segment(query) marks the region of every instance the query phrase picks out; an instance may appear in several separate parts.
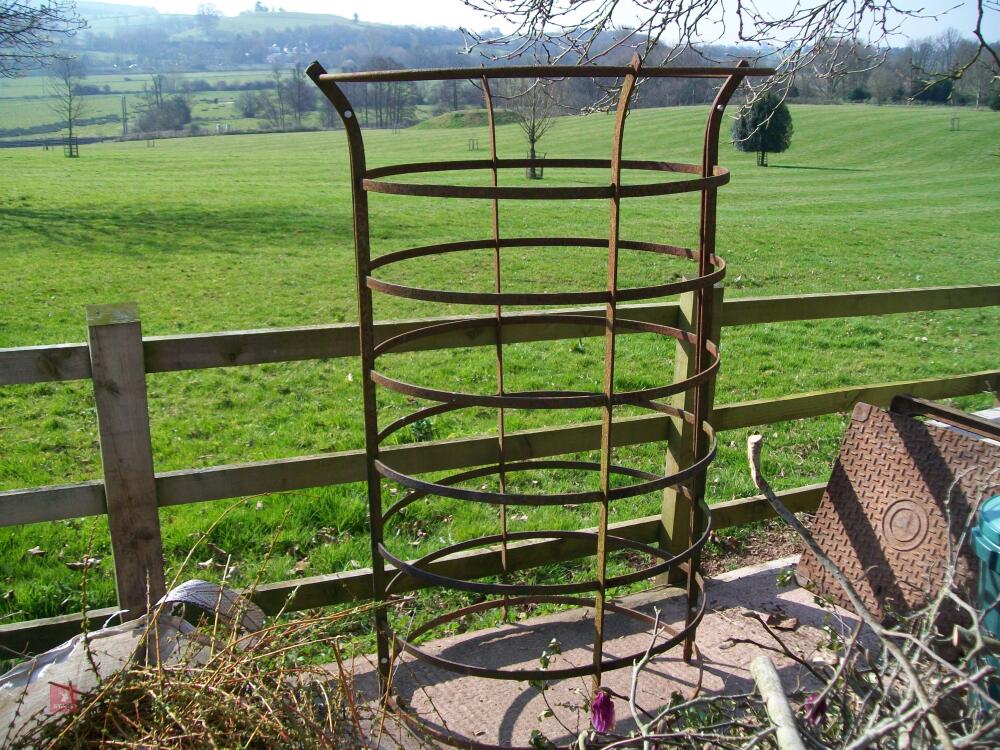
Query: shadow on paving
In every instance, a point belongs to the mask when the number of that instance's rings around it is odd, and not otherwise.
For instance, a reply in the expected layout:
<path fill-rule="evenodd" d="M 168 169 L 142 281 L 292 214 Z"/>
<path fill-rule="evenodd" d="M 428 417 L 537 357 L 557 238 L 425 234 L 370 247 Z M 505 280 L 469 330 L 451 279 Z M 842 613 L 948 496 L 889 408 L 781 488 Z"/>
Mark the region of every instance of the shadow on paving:
<path fill-rule="evenodd" d="M 651 712 L 669 703 L 675 692 L 689 698 L 700 688 L 702 695 L 739 695 L 755 690 L 748 670 L 751 659 L 764 652 L 775 662 L 789 696 L 814 686 L 804 668 L 776 650 L 779 646 L 759 621 L 746 615 L 754 612 L 779 624 L 772 628 L 790 650 L 810 656 L 829 638 L 822 628 L 830 626 L 848 635 L 857 619 L 842 611 L 832 612 L 815 604 L 813 595 L 800 588 L 779 591 L 775 576 L 795 561 L 795 557 L 728 573 L 706 582 L 707 610 L 696 639 L 702 662 L 684 663 L 680 645 L 652 660 L 638 681 L 637 704 Z M 407 655 L 398 661 L 393 683 L 397 697 L 437 730 L 478 742 L 527 747 L 532 729 L 538 729 L 558 745 L 574 742 L 577 734 L 589 726 L 589 715 L 574 709 L 591 690 L 590 677 L 551 681 L 544 696 L 537 689 L 517 680 L 496 680 L 455 674 Z M 423 648 L 435 656 L 491 669 L 538 668 L 538 657 L 553 637 L 560 642 L 563 654 L 552 659 L 551 669 L 588 664 L 592 661 L 593 619 L 589 609 L 569 609 L 558 613 L 428 642 Z M 605 658 L 644 652 L 649 644 L 649 630 L 643 624 L 621 614 L 609 613 L 606 618 Z M 622 603 L 650 614 L 658 607 L 664 622 L 676 628 L 684 623 L 684 602 L 674 589 L 648 592 L 624 598 Z M 629 695 L 632 669 L 625 668 L 604 674 L 603 684 L 622 697 Z M 355 665 L 356 684 L 366 697 L 375 698 L 377 690 L 371 661 Z M 615 698 L 620 734 L 635 727 L 625 699 Z M 416 746 L 412 737 L 401 744 Z"/>

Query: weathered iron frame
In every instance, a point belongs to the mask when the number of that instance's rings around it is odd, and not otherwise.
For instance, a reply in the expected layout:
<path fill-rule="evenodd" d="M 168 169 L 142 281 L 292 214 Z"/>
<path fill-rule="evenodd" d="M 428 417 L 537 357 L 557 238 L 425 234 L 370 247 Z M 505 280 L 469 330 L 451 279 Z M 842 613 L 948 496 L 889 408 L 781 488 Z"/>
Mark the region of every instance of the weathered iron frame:
<path fill-rule="evenodd" d="M 606 601 L 607 590 L 680 568 L 686 575 L 687 617 L 680 631 L 661 627 L 667 634 L 651 651 L 660 654 L 683 642 L 685 660 L 694 657 L 694 636 L 705 606 L 698 556 L 710 532 L 710 512 L 704 500 L 706 470 L 715 453 L 715 434 L 706 417 L 711 411 L 712 385 L 719 363 L 717 342 L 710 341 L 713 285 L 723 278 L 726 264 L 715 255 L 717 189 L 728 182 L 729 172 L 718 165 L 718 138 L 725 106 L 745 77 L 771 74 L 742 62 L 734 68 L 642 68 L 636 56 L 628 66 L 523 66 L 362 72 L 330 74 L 315 61 L 306 72 L 336 109 L 344 125 L 350 157 L 360 328 L 360 343 L 374 599 L 385 602 L 402 579 L 410 577 L 453 589 L 502 596 L 440 615 L 417 626 L 405 639 L 391 631 L 384 607 L 375 614 L 378 666 L 383 689 L 390 689 L 392 660 L 400 651 L 455 673 L 500 679 L 556 679 L 591 674 L 597 687 L 603 672 L 629 665 L 643 654 L 603 659 L 604 615 L 607 609 L 654 625 L 647 615 Z M 547 158 L 549 168 L 610 168 L 611 180 L 606 187 L 500 187 L 499 169 L 531 167 L 531 159 L 498 159 L 491 79 L 613 77 L 622 78 L 610 159 Z M 483 89 L 490 140 L 490 159 L 426 162 L 367 169 L 362 132 L 354 109 L 338 83 L 456 80 L 475 80 Z M 595 635 L 592 665 L 555 669 L 494 669 L 464 664 L 427 653 L 411 642 L 422 634 L 469 614 L 526 603 L 552 603 L 591 607 L 594 611 Z M 587 302 L 605 303 L 605 317 L 556 314 L 518 317 L 518 324 L 586 323 L 605 327 L 604 372 L 601 392 L 508 392 L 504 386 L 503 305 L 573 305 Z M 706 122 L 701 165 L 622 159 L 625 117 L 639 77 L 724 77 Z M 471 406 L 497 408 L 497 463 L 431 482 L 387 465 L 380 457 L 380 445 L 391 435 L 417 420 Z M 371 258 L 368 192 L 416 196 L 491 200 L 492 238 L 411 248 Z M 492 328 L 496 355 L 497 393 L 488 395 L 446 391 L 400 381 L 376 370 L 376 359 L 417 339 L 457 329 Z M 436 574 L 425 568 L 429 562 L 472 548 L 499 544 L 503 571 L 510 542 L 540 538 L 592 541 L 597 564 L 595 580 L 561 584 L 488 583 Z M 385 548 L 383 528 L 389 519 L 412 502 L 430 495 L 494 504 L 500 507 L 500 533 L 449 545 L 412 562 L 401 559 Z M 602 408 L 600 461 L 531 460 L 509 463 L 505 456 L 505 409 L 557 409 L 583 406 Z M 503 292 L 501 281 L 501 249 L 528 246 L 608 247 L 608 279 L 605 291 L 526 293 Z M 693 462 L 666 477 L 612 463 L 613 410 L 621 404 L 648 408 L 686 422 L 691 428 Z M 502 237 L 500 230 L 500 200 L 608 199 L 610 210 L 608 238 L 552 237 Z M 609 501 L 643 494 L 673 486 L 690 504 L 689 545 L 675 553 L 608 534 Z M 621 329 L 669 336 L 692 347 L 695 374 L 667 385 L 630 392 L 614 391 L 615 343 Z M 620 238 L 621 199 L 700 191 L 699 250 Z M 475 249 L 493 249 L 493 293 L 412 287 L 379 279 L 372 272 L 403 260 Z M 427 301 L 488 305 L 495 311 L 492 320 L 466 320 L 428 326 L 376 343 L 372 299 L 373 292 Z M 506 505 L 545 505 L 599 502 L 598 530 L 509 532 Z M 682 281 L 627 289 L 618 288 L 619 249 L 664 254 L 697 262 L 698 274 Z M 596 491 L 537 495 L 507 492 L 507 474 L 512 471 L 549 468 L 597 470 L 600 485 Z M 695 293 L 693 331 L 618 317 L 618 305 L 622 302 L 684 293 Z M 377 418 L 376 386 L 438 403 L 398 419 L 380 431 Z M 402 183 L 384 180 L 395 175 L 489 168 L 489 187 Z M 643 551 L 658 562 L 628 574 L 607 578 L 608 546 Z M 439 740 L 456 746 L 482 749 L 495 747 L 430 727 L 409 711 L 399 710 L 405 720 Z M 694 174 L 690 179 L 631 185 L 622 183 L 623 168 Z M 406 487 L 410 491 L 385 511 L 380 490 L 383 477 Z M 486 475 L 496 475 L 500 492 L 467 489 L 453 485 Z M 693 391 L 691 411 L 656 401 L 685 391 Z M 642 480 L 623 487 L 611 487 L 613 473 Z M 394 566 L 396 573 L 387 581 L 386 561 Z M 592 590 L 593 599 L 569 595 Z"/>

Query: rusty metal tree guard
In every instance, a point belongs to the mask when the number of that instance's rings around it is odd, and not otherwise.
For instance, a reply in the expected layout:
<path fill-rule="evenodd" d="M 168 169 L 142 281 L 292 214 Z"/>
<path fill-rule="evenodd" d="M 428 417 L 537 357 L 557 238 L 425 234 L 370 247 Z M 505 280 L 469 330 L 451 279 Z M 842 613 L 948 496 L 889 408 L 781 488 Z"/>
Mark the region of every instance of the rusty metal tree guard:
<path fill-rule="evenodd" d="M 607 590 L 680 569 L 686 574 L 687 617 L 683 628 L 672 630 L 651 651 L 658 655 L 683 642 L 685 659 L 692 658 L 694 634 L 705 609 L 698 559 L 710 529 L 710 512 L 704 500 L 705 472 L 715 453 L 715 434 L 707 420 L 713 380 L 719 366 L 717 342 L 710 341 L 713 285 L 724 277 L 724 261 L 715 255 L 717 188 L 729 182 L 729 172 L 718 165 L 718 137 L 725 105 L 745 77 L 771 73 L 742 64 L 734 68 L 641 68 L 637 57 L 629 66 L 546 67 L 542 66 L 328 73 L 316 62 L 306 72 L 337 110 L 345 126 L 351 167 L 374 598 L 385 601 L 406 577 L 430 585 L 495 597 L 430 618 L 405 634 L 392 632 L 384 608 L 376 617 L 378 663 L 384 689 L 388 686 L 392 657 L 402 652 L 456 674 L 508 680 L 554 680 L 591 674 L 599 686 L 602 672 L 631 665 L 642 653 L 607 659 L 603 652 L 605 611 L 615 612 L 653 626 L 652 617 L 606 601 Z M 549 169 L 610 169 L 610 183 L 598 186 L 499 186 L 499 170 L 532 167 L 532 160 L 498 158 L 491 81 L 506 78 L 569 78 L 622 78 L 610 159 L 547 158 Z M 357 112 L 338 84 L 456 80 L 475 80 L 484 92 L 490 142 L 489 159 L 422 162 L 368 169 Z M 450 660 L 429 653 L 414 643 L 420 636 L 459 618 L 493 609 L 540 603 L 585 606 L 594 610 L 593 664 L 553 669 L 494 669 Z M 581 324 L 605 329 L 603 387 L 600 392 L 568 391 L 508 392 L 504 387 L 504 306 L 574 305 L 583 303 L 604 303 L 604 317 L 564 313 L 515 315 L 518 325 Z M 621 157 L 626 114 L 639 77 L 704 77 L 724 79 L 706 122 L 701 164 L 627 160 Z M 498 411 L 495 463 L 432 482 L 392 465 L 380 449 L 389 437 L 422 419 L 470 407 L 485 407 Z M 407 248 L 371 258 L 368 193 L 491 201 L 492 237 Z M 506 572 L 509 543 L 542 539 L 566 540 L 589 544 L 596 559 L 596 577 L 590 581 L 532 584 L 471 580 L 432 572 L 428 564 L 462 551 L 499 544 L 502 569 Z M 389 377 L 376 367 L 380 356 L 405 350 L 415 341 L 459 330 L 488 337 L 496 348 L 496 393 L 453 392 Z M 500 533 L 447 545 L 414 561 L 403 560 L 384 545 L 384 525 L 407 506 L 430 495 L 498 506 Z M 598 406 L 602 411 L 600 462 L 541 459 L 510 461 L 505 455 L 505 409 L 560 409 Z M 502 249 L 523 247 L 607 247 L 607 287 L 601 290 L 559 292 L 505 292 L 500 275 Z M 642 407 L 681 420 L 691 427 L 693 463 L 667 476 L 612 463 L 613 410 L 620 406 Z M 675 486 L 691 507 L 689 547 L 671 552 L 608 533 L 609 503 Z M 608 237 L 506 237 L 500 232 L 500 203 L 509 200 L 608 200 L 610 208 Z M 631 391 L 614 391 L 616 336 L 622 331 L 658 334 L 691 346 L 695 362 L 694 375 L 672 383 Z M 698 250 L 620 237 L 620 213 L 622 199 L 700 192 L 700 240 Z M 387 280 L 379 273 L 396 262 L 479 249 L 493 250 L 493 292 L 417 288 Z M 474 304 L 493 308 L 491 317 L 434 324 L 375 342 L 372 293 L 430 302 Z M 508 531 L 507 506 L 562 505 L 568 503 L 599 503 L 597 531 Z M 630 288 L 618 286 L 619 250 L 653 253 L 690 261 L 698 271 L 683 280 Z M 685 293 L 696 294 L 694 331 L 620 317 L 619 304 Z M 508 474 L 538 469 L 595 471 L 598 487 L 588 491 L 540 494 L 507 492 Z M 377 387 L 435 403 L 380 428 L 377 417 Z M 395 176 L 477 169 L 490 170 L 489 187 L 392 181 Z M 634 550 L 649 556 L 655 563 L 624 575 L 607 576 L 608 549 Z M 403 718 L 439 740 L 459 747 L 489 747 L 483 743 L 428 726 L 407 710 L 399 710 Z M 623 183 L 623 169 L 683 174 L 691 177 L 638 184 Z M 400 484 L 409 492 L 386 509 L 382 506 L 382 479 Z M 463 482 L 495 476 L 500 491 L 464 488 Z M 693 392 L 691 411 L 661 402 L 664 397 Z M 613 487 L 612 474 L 635 481 Z M 386 561 L 397 571 L 387 580 Z M 593 591 L 593 599 L 575 595 Z"/>

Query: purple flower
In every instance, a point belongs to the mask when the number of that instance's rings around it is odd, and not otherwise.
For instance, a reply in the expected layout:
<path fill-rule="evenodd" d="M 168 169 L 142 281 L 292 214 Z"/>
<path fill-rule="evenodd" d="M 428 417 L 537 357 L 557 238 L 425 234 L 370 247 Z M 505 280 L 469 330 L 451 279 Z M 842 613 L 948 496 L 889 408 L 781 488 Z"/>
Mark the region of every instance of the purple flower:
<path fill-rule="evenodd" d="M 805 701 L 803 707 L 805 711 L 805 718 L 807 723 L 814 727 L 821 726 L 826 723 L 828 704 L 826 698 L 817 693 L 813 693 Z"/>
<path fill-rule="evenodd" d="M 613 701 L 608 691 L 604 688 L 598 688 L 594 696 L 591 707 L 591 720 L 593 728 L 598 732 L 603 733 L 607 733 L 613 731 L 615 724 L 615 709 Z"/>

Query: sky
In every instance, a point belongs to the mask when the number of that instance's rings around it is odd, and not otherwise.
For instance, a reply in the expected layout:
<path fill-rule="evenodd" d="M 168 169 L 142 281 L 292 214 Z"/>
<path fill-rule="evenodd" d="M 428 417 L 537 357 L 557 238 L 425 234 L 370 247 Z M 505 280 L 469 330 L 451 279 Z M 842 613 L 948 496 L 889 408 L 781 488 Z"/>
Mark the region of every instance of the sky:
<path fill-rule="evenodd" d="M 482 15 L 470 9 L 458 0 L 320 0 L 261 0 L 269 8 L 281 8 L 290 12 L 327 13 L 349 18 L 356 12 L 360 20 L 369 22 L 404 25 L 460 27 L 467 26 L 478 28 L 495 25 L 485 21 Z M 200 5 L 208 1 L 224 15 L 237 15 L 241 12 L 254 9 L 254 0 L 99 0 L 111 4 L 154 7 L 162 13 L 195 14 Z"/>
<path fill-rule="evenodd" d="M 262 0 L 266 6 L 280 7 L 289 12 L 329 13 L 350 18 L 356 13 L 362 21 L 403 25 L 465 27 L 481 29 L 500 25 L 466 6 L 459 0 L 310 0 Z M 923 8 L 928 14 L 942 13 L 938 19 L 908 19 L 901 30 L 905 37 L 918 38 L 934 35 L 950 27 L 954 27 L 965 34 L 970 36 L 976 20 L 975 3 L 970 0 L 902 0 L 896 4 L 905 8 Z M 182 13 L 193 14 L 205 0 L 101 0 L 113 4 L 152 6 L 163 13 Z M 210 0 L 223 15 L 236 15 L 253 7 L 253 0 Z M 1000 12 L 987 13 L 984 31 L 989 40 L 1000 38 Z M 777 7 L 786 6 L 789 0 L 759 0 L 758 7 L 767 11 L 768 6 Z"/>

